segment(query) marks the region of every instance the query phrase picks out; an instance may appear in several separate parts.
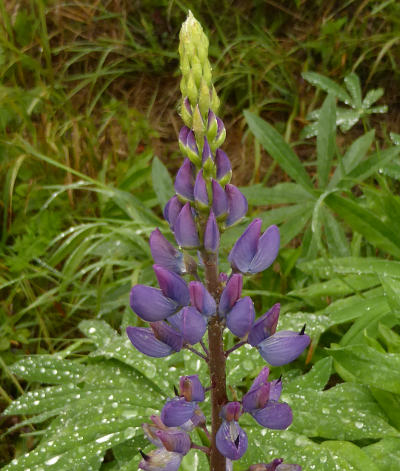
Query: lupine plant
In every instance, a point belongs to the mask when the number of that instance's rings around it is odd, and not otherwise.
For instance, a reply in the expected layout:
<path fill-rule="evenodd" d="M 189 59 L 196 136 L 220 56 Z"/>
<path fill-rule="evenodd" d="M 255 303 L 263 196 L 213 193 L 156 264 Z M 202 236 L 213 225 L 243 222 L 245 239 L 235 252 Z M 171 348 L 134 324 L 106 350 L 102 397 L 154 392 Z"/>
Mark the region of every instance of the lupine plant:
<path fill-rule="evenodd" d="M 127 327 L 126 332 L 133 346 L 142 353 L 151 357 L 165 357 L 186 348 L 208 364 L 210 385 L 202 385 L 197 375 L 187 372 L 181 377 L 174 397 L 168 399 L 162 408 L 160 416 L 152 415 L 150 424 L 143 424 L 145 435 L 156 447 L 152 452 L 142 454 L 141 469 L 149 471 L 177 471 L 183 457 L 193 447 L 206 453 L 212 471 L 232 470 L 233 462 L 244 455 L 248 446 L 246 431 L 238 424 L 242 414 L 248 414 L 263 427 L 278 430 L 286 429 L 292 423 L 292 412 L 289 405 L 281 401 L 282 378 L 268 381 L 270 371 L 267 365 L 262 369 L 240 401 L 236 392 L 228 399 L 226 380 L 226 359 L 235 350 L 247 344 L 257 349 L 264 360 L 271 366 L 284 365 L 296 359 L 311 342 L 304 327 L 296 331 L 277 331 L 280 308 L 278 303 L 257 319 L 253 302 L 249 296 L 242 297 L 243 278 L 257 274 L 269 268 L 277 257 L 280 245 L 279 229 L 274 224 L 261 233 L 261 219 L 254 219 L 235 243 L 229 254 L 230 273 L 219 272 L 219 255 L 220 235 L 243 218 L 247 211 L 247 200 L 237 187 L 231 184 L 232 169 L 228 156 L 221 148 L 226 136 L 224 124 L 218 116 L 219 100 L 212 82 L 211 67 L 208 58 L 208 40 L 197 20 L 190 13 L 180 32 L 180 64 L 182 73 L 181 88 L 182 93 L 181 116 L 184 123 L 179 135 L 179 146 L 185 158 L 175 178 L 175 194 L 165 206 L 164 215 L 174 235 L 178 248 L 171 244 L 157 227 L 150 235 L 150 246 L 159 289 L 139 284 L 133 287 L 130 298 L 131 308 L 141 320 L 149 323 L 149 327 Z M 258 463 L 250 466 L 249 471 L 297 471 L 302 468 L 295 464 L 286 464 L 280 456 L 269 463 Z M 203 430 L 209 445 L 195 445 L 188 434 L 197 427 Z M 207 423 L 201 404 L 210 393 L 211 423 Z M 224 349 L 224 335 L 230 332 L 239 340 L 232 348 Z"/>

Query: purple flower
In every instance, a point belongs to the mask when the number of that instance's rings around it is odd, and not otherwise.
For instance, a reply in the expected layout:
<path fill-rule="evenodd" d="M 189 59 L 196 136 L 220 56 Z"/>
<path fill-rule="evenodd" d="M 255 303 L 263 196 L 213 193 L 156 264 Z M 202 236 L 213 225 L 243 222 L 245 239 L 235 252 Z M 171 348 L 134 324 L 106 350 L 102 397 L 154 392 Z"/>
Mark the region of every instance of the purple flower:
<path fill-rule="evenodd" d="M 173 327 L 182 334 L 184 344 L 188 344 L 193 345 L 199 342 L 202 338 L 206 330 L 207 326 L 205 319 L 197 309 L 193 307 L 185 307 L 177 313 L 169 317 L 168 320 Z"/>
<path fill-rule="evenodd" d="M 129 339 L 135 348 L 145 355 L 158 358 L 167 356 L 172 353 L 179 352 L 183 345 L 183 335 L 177 332 L 164 321 L 159 321 L 157 322 L 150 323 L 150 328 L 136 327 L 128 326 L 126 330 Z"/>
<path fill-rule="evenodd" d="M 274 225 L 270 226 L 260 237 L 262 219 L 255 219 L 247 228 L 240 238 L 237 241 L 231 251 L 229 257 L 232 267 L 236 270 L 246 274 L 254 274 L 264 270 L 272 264 L 278 254 L 280 243 L 279 228 Z"/>
<path fill-rule="evenodd" d="M 176 249 L 162 234 L 158 228 L 151 233 L 149 242 L 152 255 L 155 263 L 170 271 L 172 271 L 180 275 L 185 272 L 185 265 L 183 259 L 183 254 Z"/>
<path fill-rule="evenodd" d="M 145 321 L 152 322 L 162 320 L 172 315 L 182 307 L 189 304 L 190 299 L 188 287 L 183 279 L 175 273 L 171 272 L 160 266 L 154 264 L 154 269 L 161 289 L 154 288 L 144 285 L 136 285 L 132 288 L 130 298 L 130 305 L 134 312 Z"/>
<path fill-rule="evenodd" d="M 218 313 L 219 311 L 220 316 L 225 317 L 227 313 L 241 296 L 243 283 L 243 278 L 241 274 L 235 274 L 230 277 L 227 283 L 225 288 L 222 293 L 219 304 Z"/>
<path fill-rule="evenodd" d="M 155 432 L 157 437 L 159 438 L 162 444 L 167 451 L 179 453 L 183 455 L 187 454 L 191 446 L 191 442 L 190 438 L 187 433 L 182 430 L 170 428 L 166 430 L 158 430 Z"/>
<path fill-rule="evenodd" d="M 183 154 L 186 154 L 187 140 L 190 130 L 187 126 L 183 126 L 180 131 L 179 134 L 179 146 Z"/>
<path fill-rule="evenodd" d="M 200 170 L 197 175 L 195 182 L 194 189 L 194 199 L 201 209 L 205 209 L 208 208 L 209 202 L 207 188 L 206 183 L 203 176 L 203 172 L 204 171 Z"/>
<path fill-rule="evenodd" d="M 279 317 L 280 311 L 280 304 L 276 303 L 269 311 L 267 311 L 264 315 L 257 319 L 249 333 L 248 340 L 249 344 L 255 347 L 265 339 L 269 337 L 275 333 Z"/>
<path fill-rule="evenodd" d="M 205 397 L 205 391 L 197 375 L 191 375 L 189 376 L 184 376 L 180 377 L 179 388 L 180 395 L 184 397 L 186 401 L 191 402 L 200 402 L 204 401 Z"/>
<path fill-rule="evenodd" d="M 194 169 L 192 164 L 189 159 L 185 158 L 183 164 L 178 171 L 175 181 L 175 190 L 179 197 L 185 201 L 194 201 Z"/>
<path fill-rule="evenodd" d="M 142 453 L 143 460 L 139 464 L 139 469 L 146 471 L 177 471 L 181 463 L 183 456 L 182 454 L 175 452 L 170 452 L 163 448 L 157 448 L 157 449 L 150 451 L 149 454 Z"/>
<path fill-rule="evenodd" d="M 202 162 L 203 166 L 209 166 L 212 161 L 213 163 L 213 157 L 208 141 L 206 137 L 204 137 L 204 141 L 202 155 Z M 210 163 L 207 161 L 211 161 Z"/>
<path fill-rule="evenodd" d="M 192 130 L 191 129 L 187 136 L 186 147 L 186 153 L 188 157 L 195 165 L 200 166 L 201 166 L 201 158 L 200 158 L 195 136 Z"/>
<path fill-rule="evenodd" d="M 225 191 L 227 196 L 228 204 L 228 214 L 227 218 L 225 222 L 226 226 L 231 226 L 241 220 L 246 214 L 248 209 L 248 205 L 247 200 L 244 195 L 240 192 L 238 188 L 233 185 L 227 184 L 225 187 Z"/>
<path fill-rule="evenodd" d="M 255 315 L 254 306 L 251 298 L 247 296 L 237 301 L 232 308 L 227 314 L 227 326 L 232 333 L 238 337 L 243 337 L 249 332 L 254 321 Z"/>
<path fill-rule="evenodd" d="M 189 282 L 189 289 L 191 304 L 202 314 L 207 317 L 214 315 L 216 311 L 216 304 L 214 299 L 201 282 L 195 281 Z"/>
<path fill-rule="evenodd" d="M 211 253 L 215 253 L 218 251 L 220 240 L 220 235 L 217 222 L 214 214 L 211 209 L 206 225 L 204 235 L 204 247 L 207 252 Z"/>
<path fill-rule="evenodd" d="M 161 412 L 161 419 L 164 424 L 169 427 L 177 427 L 182 425 L 189 421 L 192 417 L 195 412 L 196 407 L 196 403 L 191 401 L 186 401 L 184 397 L 174 397 L 166 402 Z"/>
<path fill-rule="evenodd" d="M 174 228 L 174 232 L 175 238 L 177 242 L 180 247 L 189 248 L 194 248 L 199 247 L 200 243 L 197 228 L 193 216 L 191 208 L 190 203 L 186 203 L 180 212 L 175 221 Z"/>
<path fill-rule="evenodd" d="M 274 366 L 281 366 L 290 363 L 298 357 L 310 343 L 310 337 L 303 332 L 303 330 L 299 332 L 287 331 L 280 331 L 267 338 L 257 345 L 260 354 L 266 362 Z"/>
<path fill-rule="evenodd" d="M 231 460 L 237 460 L 241 458 L 246 451 L 248 444 L 247 435 L 239 425 L 237 421 L 241 414 L 241 405 L 237 402 L 232 402 L 223 407 L 220 414 L 223 419 L 223 421 L 216 435 L 216 445 L 221 454 Z"/>
<path fill-rule="evenodd" d="M 261 425 L 268 428 L 282 430 L 287 428 L 292 422 L 292 412 L 289 405 L 278 401 L 280 397 L 282 388 L 281 379 L 270 382 L 267 381 L 269 373 L 269 369 L 264 367 L 253 383 L 249 391 L 243 397 L 242 402 L 244 411 L 250 413 L 257 422 Z"/>
<path fill-rule="evenodd" d="M 232 170 L 230 161 L 226 153 L 220 149 L 217 149 L 216 154 L 215 160 L 217 171 L 216 176 L 221 185 L 223 185 L 229 182 L 231 178 L 232 174 Z"/>
<path fill-rule="evenodd" d="M 221 218 L 227 215 L 228 209 L 228 200 L 225 191 L 217 181 L 213 179 L 212 182 L 212 189 L 213 197 L 212 208 L 216 218 Z"/>
<path fill-rule="evenodd" d="M 250 345 L 257 347 L 262 357 L 270 364 L 274 366 L 282 366 L 296 359 L 310 343 L 310 337 L 304 333 L 304 328 L 300 332 L 284 331 L 275 332 L 279 318 L 280 308 L 280 304 L 275 304 L 271 309 L 258 319 L 256 321 L 251 329 L 247 340 Z"/>
<path fill-rule="evenodd" d="M 174 225 L 177 218 L 183 207 L 182 203 L 181 203 L 176 195 L 175 195 L 168 201 L 164 209 L 164 218 L 166 219 L 170 226 L 172 230 L 174 229 Z"/>

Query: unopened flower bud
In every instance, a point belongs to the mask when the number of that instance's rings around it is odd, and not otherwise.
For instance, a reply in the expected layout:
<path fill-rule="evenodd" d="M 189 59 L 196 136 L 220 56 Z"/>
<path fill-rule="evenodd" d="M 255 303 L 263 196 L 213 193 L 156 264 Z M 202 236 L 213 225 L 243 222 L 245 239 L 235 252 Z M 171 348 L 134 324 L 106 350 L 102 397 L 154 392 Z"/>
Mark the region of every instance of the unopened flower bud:
<path fill-rule="evenodd" d="M 209 217 L 207 221 L 205 230 L 204 235 L 204 247 L 207 252 L 212 253 L 217 253 L 218 251 L 220 240 L 220 235 L 217 222 L 214 214 L 211 209 Z"/>
<path fill-rule="evenodd" d="M 193 165 L 187 157 L 183 164 L 180 168 L 176 176 L 175 183 L 175 189 L 178 196 L 183 202 L 194 201 L 194 170 Z"/>
<path fill-rule="evenodd" d="M 216 149 L 216 155 L 215 160 L 217 171 L 216 175 L 217 179 L 222 186 L 224 186 L 230 182 L 232 174 L 232 170 L 230 161 L 226 153 L 220 149 Z M 216 122 L 217 125 L 217 121 Z"/>
<path fill-rule="evenodd" d="M 197 375 L 191 375 L 189 376 L 184 376 L 180 377 L 179 387 L 180 395 L 184 397 L 186 401 L 193 402 L 200 402 L 204 401 L 205 397 L 205 391 Z"/>

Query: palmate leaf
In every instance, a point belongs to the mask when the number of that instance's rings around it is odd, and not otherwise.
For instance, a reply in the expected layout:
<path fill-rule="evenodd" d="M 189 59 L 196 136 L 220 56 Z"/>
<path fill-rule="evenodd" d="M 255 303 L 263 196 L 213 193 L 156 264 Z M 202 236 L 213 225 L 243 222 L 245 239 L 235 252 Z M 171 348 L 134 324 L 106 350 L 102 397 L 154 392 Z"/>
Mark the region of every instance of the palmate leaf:
<path fill-rule="evenodd" d="M 400 394 L 400 354 L 388 353 L 382 353 L 371 347 L 363 345 L 353 345 L 340 348 L 331 348 L 328 353 L 335 359 L 335 367 L 339 374 L 347 381 L 352 381 L 368 385 L 394 393 Z"/>

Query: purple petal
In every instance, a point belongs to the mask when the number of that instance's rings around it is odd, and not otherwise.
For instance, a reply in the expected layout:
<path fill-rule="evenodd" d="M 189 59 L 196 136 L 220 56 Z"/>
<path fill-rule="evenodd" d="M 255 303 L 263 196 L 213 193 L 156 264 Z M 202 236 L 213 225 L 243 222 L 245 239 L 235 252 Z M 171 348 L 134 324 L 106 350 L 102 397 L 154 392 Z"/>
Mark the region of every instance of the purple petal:
<path fill-rule="evenodd" d="M 228 216 L 226 220 L 226 225 L 230 226 L 236 223 L 246 215 L 248 209 L 248 205 L 247 200 L 243 194 L 233 185 L 227 184 L 225 187 L 225 191 L 227 196 L 228 202 Z"/>
<path fill-rule="evenodd" d="M 150 326 L 156 338 L 157 339 L 171 347 L 176 352 L 180 351 L 183 345 L 183 337 L 181 333 L 177 332 L 164 321 L 159 321 L 157 322 L 151 322 Z"/>
<path fill-rule="evenodd" d="M 174 315 L 169 317 L 168 319 L 172 326 L 179 330 L 183 336 L 184 342 L 188 344 L 193 345 L 199 342 L 202 338 L 206 330 L 207 326 L 206 322 L 204 318 L 199 311 L 193 307 L 186 307 Z"/>
<path fill-rule="evenodd" d="M 274 471 L 278 468 L 276 467 L 283 462 L 283 459 L 279 458 L 280 459 L 275 459 L 270 463 L 267 464 L 265 463 L 256 464 L 251 466 L 250 467 L 248 471 Z"/>
<path fill-rule="evenodd" d="M 206 419 L 203 412 L 202 411 L 198 406 L 196 403 L 196 407 L 192 416 L 189 420 L 181 425 L 179 427 L 185 431 L 189 432 L 193 431 L 196 427 L 203 425 L 206 423 Z"/>
<path fill-rule="evenodd" d="M 191 156 L 191 160 L 196 161 L 200 161 L 199 152 L 198 150 L 195 136 L 192 130 L 188 133 L 187 140 L 187 151 L 190 158 Z"/>
<path fill-rule="evenodd" d="M 250 413 L 254 410 L 261 409 L 265 407 L 269 398 L 270 392 L 270 383 L 260 384 L 257 388 L 248 391 L 243 397 L 242 402 L 243 406 L 243 410 Z"/>
<path fill-rule="evenodd" d="M 197 375 L 192 375 L 188 376 L 184 376 L 180 377 L 179 388 L 180 395 L 184 397 L 188 402 L 200 402 L 204 401 L 205 397 L 205 391 Z"/>
<path fill-rule="evenodd" d="M 262 222 L 259 218 L 253 220 L 237 241 L 231 251 L 228 258 L 232 266 L 243 273 L 248 273 L 250 265 L 257 251 L 259 238 L 260 238 L 260 233 Z"/>
<path fill-rule="evenodd" d="M 214 213 L 217 218 L 224 215 L 228 213 L 228 200 L 224 190 L 220 184 L 216 180 L 212 179 L 212 189 L 213 197 L 212 208 Z"/>
<path fill-rule="evenodd" d="M 184 149 L 187 145 L 187 138 L 190 131 L 190 130 L 187 126 L 183 126 L 180 131 L 179 134 L 179 143 Z"/>
<path fill-rule="evenodd" d="M 216 139 L 218 141 L 223 141 L 225 138 L 226 132 L 224 124 L 222 120 L 218 117 L 216 118 L 217 122 L 218 128 Z M 219 142 L 218 143 L 218 145 L 220 145 Z"/>
<path fill-rule="evenodd" d="M 179 214 L 183 207 L 183 206 L 176 195 L 170 199 L 167 203 L 164 209 L 164 218 L 166 219 L 170 226 L 172 230 L 173 230 L 175 223 L 176 220 Z"/>
<path fill-rule="evenodd" d="M 266 230 L 260 238 L 258 244 L 257 251 L 249 267 L 249 272 L 253 274 L 257 273 L 264 270 L 270 266 L 276 258 L 278 254 L 280 246 L 280 236 L 278 227 L 276 225 L 272 225 Z"/>
<path fill-rule="evenodd" d="M 220 417 L 229 422 L 234 421 L 238 421 L 240 417 L 242 414 L 242 407 L 240 403 L 240 402 L 235 401 L 237 402 L 230 402 L 223 406 L 220 412 Z"/>
<path fill-rule="evenodd" d="M 178 171 L 175 181 L 175 189 L 177 194 L 186 200 L 194 201 L 194 184 L 193 165 L 189 159 L 185 158 L 183 164 Z"/>
<path fill-rule="evenodd" d="M 280 305 L 281 304 L 277 303 L 268 311 L 258 319 L 257 319 L 250 331 L 248 338 L 248 343 L 253 346 L 256 346 L 264 340 L 275 333 L 279 317 L 280 311 Z"/>
<path fill-rule="evenodd" d="M 255 420 L 261 425 L 268 428 L 276 430 L 283 430 L 287 428 L 292 422 L 293 417 L 292 415 L 292 411 L 289 405 L 285 403 L 279 403 L 275 401 L 268 401 L 267 405 L 262 409 L 255 410 L 251 413 Z"/>
<path fill-rule="evenodd" d="M 257 347 L 263 359 L 273 366 L 281 366 L 291 362 L 299 356 L 310 343 L 310 337 L 305 334 L 302 335 L 296 332 L 288 331 L 279 331 L 261 342 Z"/>
<path fill-rule="evenodd" d="M 270 383 L 270 387 L 269 398 L 271 400 L 278 401 L 281 395 L 282 389 L 282 382 L 280 378 L 276 380 L 275 380 Z"/>
<path fill-rule="evenodd" d="M 260 386 L 267 383 L 270 371 L 268 367 L 263 367 L 259 374 L 258 375 L 253 382 L 251 387 L 249 391 L 251 391 L 255 390 Z"/>
<path fill-rule="evenodd" d="M 230 277 L 227 283 L 225 288 L 222 293 L 220 300 L 219 307 L 219 314 L 224 317 L 227 313 L 241 296 L 243 283 L 243 278 L 241 274 L 235 274 Z"/>
<path fill-rule="evenodd" d="M 244 337 L 249 331 L 254 321 L 255 315 L 254 306 L 251 298 L 247 296 L 237 301 L 233 307 L 227 315 L 227 326 L 232 333 L 238 337 Z"/>
<path fill-rule="evenodd" d="M 126 330 L 129 339 L 135 348 L 145 355 L 158 358 L 167 356 L 174 352 L 171 346 L 168 345 L 155 338 L 153 331 L 149 328 L 133 327 L 129 326 Z"/>
<path fill-rule="evenodd" d="M 225 177 L 229 174 L 229 177 L 232 171 L 230 161 L 226 153 L 220 149 L 217 149 L 216 154 L 215 161 L 217 169 L 217 173 L 216 176 L 218 181 L 222 180 Z"/>
<path fill-rule="evenodd" d="M 145 434 L 147 439 L 152 443 L 158 447 L 162 447 L 163 445 L 160 439 L 157 437 L 156 432 L 161 429 L 154 424 L 142 423 L 142 428 Z M 163 427 L 165 427 L 164 424 Z"/>
<path fill-rule="evenodd" d="M 204 171 L 200 170 L 197 175 L 195 182 L 194 189 L 194 198 L 196 202 L 207 207 L 209 203 L 206 183 L 203 177 L 203 172 Z"/>
<path fill-rule="evenodd" d="M 187 402 L 184 398 L 176 397 L 169 400 L 164 406 L 161 412 L 161 419 L 164 424 L 169 427 L 176 427 L 181 425 L 188 421 L 192 416 L 195 410 L 196 406 L 195 402 Z"/>
<path fill-rule="evenodd" d="M 192 211 L 189 203 L 186 203 L 179 214 L 175 222 L 174 229 L 174 234 L 177 242 L 179 246 L 186 248 L 197 248 L 200 244 L 196 225 L 194 221 Z"/>
<path fill-rule="evenodd" d="M 151 287 L 143 285 L 136 285 L 131 289 L 130 300 L 130 305 L 133 311 L 142 319 L 149 322 L 158 321 L 162 320 L 172 315 L 179 309 L 179 305 L 174 301 L 166 297 L 161 290 Z"/>
<path fill-rule="evenodd" d="M 214 299 L 201 282 L 195 281 L 189 283 L 189 288 L 191 303 L 200 313 L 207 317 L 214 315 L 216 311 L 216 304 Z"/>
<path fill-rule="evenodd" d="M 182 277 L 171 271 L 170 271 L 159 265 L 153 265 L 154 270 L 160 287 L 163 293 L 166 297 L 171 299 L 177 304 L 181 306 L 189 305 L 190 299 L 189 291 L 188 287 Z"/>
<path fill-rule="evenodd" d="M 170 452 L 162 448 L 157 448 L 157 449 L 150 451 L 148 455 L 139 463 L 139 469 L 146 471 L 178 471 L 180 466 L 183 455 L 179 453 L 174 452 Z"/>
<path fill-rule="evenodd" d="M 157 228 L 151 233 L 149 242 L 152 255 L 154 260 L 156 264 L 161 266 L 170 271 L 173 271 L 179 275 L 185 272 L 185 267 L 183 259 L 183 255 L 167 240 Z"/>
<path fill-rule="evenodd" d="M 220 240 L 220 235 L 217 222 L 214 214 L 211 209 L 209 217 L 206 224 L 204 235 L 204 246 L 205 250 L 212 253 L 216 253 L 218 251 Z"/>
<path fill-rule="evenodd" d="M 232 460 L 237 460 L 241 458 L 247 450 L 248 442 L 246 434 L 236 421 L 231 422 L 223 421 L 216 435 L 216 446 L 222 455 Z"/>
<path fill-rule="evenodd" d="M 202 160 L 203 166 L 208 159 L 209 159 L 213 160 L 213 156 L 207 139 L 208 138 L 204 137 L 204 142 L 202 154 Z"/>
<path fill-rule="evenodd" d="M 187 433 L 181 430 L 168 429 L 166 430 L 159 430 L 155 432 L 157 437 L 158 437 L 167 451 L 179 453 L 183 455 L 187 454 L 191 447 L 191 440 Z"/>

